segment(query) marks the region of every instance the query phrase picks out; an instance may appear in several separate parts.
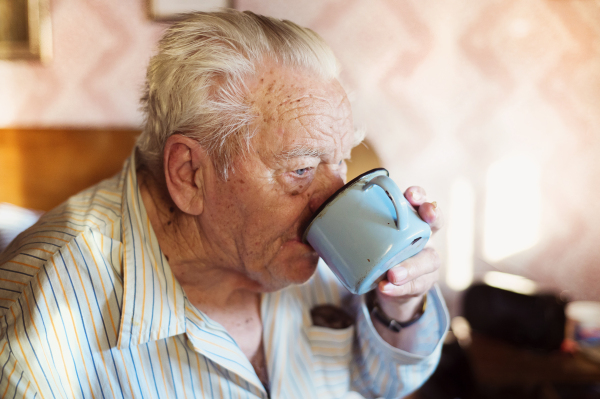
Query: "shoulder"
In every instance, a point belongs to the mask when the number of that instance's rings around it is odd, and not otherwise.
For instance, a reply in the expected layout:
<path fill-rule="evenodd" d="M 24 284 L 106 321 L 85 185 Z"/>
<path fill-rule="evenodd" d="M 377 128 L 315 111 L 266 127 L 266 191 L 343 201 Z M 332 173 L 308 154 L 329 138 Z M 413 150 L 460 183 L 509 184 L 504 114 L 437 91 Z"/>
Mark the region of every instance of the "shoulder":
<path fill-rule="evenodd" d="M 38 222 L 20 234 L 0 256 L 0 316 L 5 315 L 9 316 L 14 305 L 18 309 L 18 303 L 23 297 L 23 293 L 27 291 L 34 294 L 46 284 L 59 266 L 77 268 L 89 258 L 93 258 L 95 253 L 106 251 L 104 247 L 110 247 L 118 250 L 121 232 L 121 176 L 117 175 L 94 186 L 70 198 L 63 204 L 42 216 Z"/>
<path fill-rule="evenodd" d="M 120 227 L 123 184 L 123 172 L 111 178 L 103 181 L 71 197 L 65 202 L 42 217 L 38 223 L 39 227 L 55 227 L 67 232 L 78 233 L 87 229 L 93 229 L 113 239 L 120 239 Z"/>

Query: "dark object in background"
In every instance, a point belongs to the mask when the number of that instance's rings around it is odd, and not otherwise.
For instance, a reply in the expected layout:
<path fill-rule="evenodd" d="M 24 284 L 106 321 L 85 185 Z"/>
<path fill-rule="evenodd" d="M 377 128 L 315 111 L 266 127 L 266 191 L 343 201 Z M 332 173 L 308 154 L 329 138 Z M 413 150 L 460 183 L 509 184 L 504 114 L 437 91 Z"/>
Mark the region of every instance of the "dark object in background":
<path fill-rule="evenodd" d="M 560 385 L 548 383 L 546 384 L 529 386 L 497 387 L 483 387 L 477 394 L 477 399 L 570 399 L 600 399 L 600 390 L 598 385 Z"/>
<path fill-rule="evenodd" d="M 591 384 L 579 386 L 574 385 L 562 384 L 554 386 L 556 394 L 555 397 L 559 397 L 561 399 L 600 399 L 600 384 Z"/>
<path fill-rule="evenodd" d="M 581 382 L 551 381 L 553 380 L 539 381 L 533 376 L 527 381 L 505 383 L 482 381 L 481 375 L 481 371 L 475 368 L 481 366 L 480 362 L 473 362 L 473 351 L 481 351 L 485 349 L 482 345 L 471 345 L 465 349 L 455 341 L 443 346 L 440 362 L 435 372 L 412 397 L 416 399 L 600 399 L 600 382 L 587 381 Z M 536 356 L 550 357 L 558 354 L 538 354 Z M 529 370 L 523 369 L 522 373 L 527 374 Z M 517 349 L 523 353 L 529 350 Z M 522 366 L 506 365 L 508 367 L 520 367 Z M 515 357 L 515 362 L 519 363 L 519 358 Z M 488 344 L 495 340 L 487 339 Z"/>
<path fill-rule="evenodd" d="M 525 295 L 485 285 L 474 285 L 467 290 L 464 297 L 464 315 L 473 330 L 495 338 L 503 340 L 521 347 L 550 351 L 559 349 L 564 338 L 565 322 L 565 302 L 552 295 Z"/>
<path fill-rule="evenodd" d="M 420 388 L 417 398 L 422 399 L 468 399 L 481 398 L 476 393 L 476 385 L 468 357 L 464 350 L 460 347 L 457 341 L 443 345 L 440 362 L 436 370 L 429 380 Z"/>

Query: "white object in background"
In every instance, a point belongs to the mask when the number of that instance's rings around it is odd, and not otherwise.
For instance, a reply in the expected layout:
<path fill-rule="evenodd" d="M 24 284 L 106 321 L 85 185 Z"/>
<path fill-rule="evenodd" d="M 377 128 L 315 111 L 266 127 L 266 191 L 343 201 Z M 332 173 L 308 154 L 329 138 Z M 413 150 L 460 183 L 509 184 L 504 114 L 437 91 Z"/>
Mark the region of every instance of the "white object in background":
<path fill-rule="evenodd" d="M 532 247 L 539 242 L 541 215 L 541 174 L 540 165 L 527 156 L 513 156 L 501 160 L 491 165 L 487 175 L 483 255 L 486 260 L 493 263 Z"/>
<path fill-rule="evenodd" d="M 575 323 L 575 340 L 582 342 L 585 344 L 592 344 L 596 342 L 594 346 L 600 346 L 600 302 L 586 301 L 575 301 L 567 304 L 565 311 L 567 318 Z"/>
<path fill-rule="evenodd" d="M 0 203 L 0 252 L 20 233 L 37 222 L 43 212 L 23 208 L 7 203 Z"/>
<path fill-rule="evenodd" d="M 450 196 L 449 213 L 447 236 L 448 248 L 446 276 L 447 285 L 452 289 L 458 291 L 463 290 L 471 284 L 473 279 L 474 259 L 474 250 L 475 208 L 475 193 L 473 188 L 469 181 L 465 178 L 458 178 L 452 185 Z"/>
<path fill-rule="evenodd" d="M 471 336 L 471 328 L 469 323 L 466 318 L 461 316 L 457 316 L 451 319 L 451 328 L 454 335 L 457 339 L 461 347 L 468 347 L 471 343 L 472 339 Z"/>
<path fill-rule="evenodd" d="M 498 288 L 522 294 L 527 295 L 535 294 L 538 290 L 538 285 L 533 281 L 521 276 L 500 272 L 492 271 L 485 274 L 483 280 L 487 285 Z"/>
<path fill-rule="evenodd" d="M 567 323 L 566 334 L 568 338 L 576 342 L 581 352 L 594 361 L 600 362 L 600 302 L 586 301 L 575 301 L 567 304 L 565 311 L 567 318 Z"/>

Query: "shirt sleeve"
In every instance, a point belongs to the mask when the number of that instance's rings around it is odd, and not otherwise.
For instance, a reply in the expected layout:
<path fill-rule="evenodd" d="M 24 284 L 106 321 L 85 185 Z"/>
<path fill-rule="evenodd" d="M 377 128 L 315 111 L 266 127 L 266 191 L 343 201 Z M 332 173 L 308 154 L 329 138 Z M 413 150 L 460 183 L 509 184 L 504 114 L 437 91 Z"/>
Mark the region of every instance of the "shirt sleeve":
<path fill-rule="evenodd" d="M 351 366 L 352 384 L 352 389 L 369 398 L 373 397 L 400 398 L 409 394 L 420 387 L 430 376 L 438 364 L 445 335 L 448 329 L 449 321 L 448 312 L 438 287 L 436 286 L 428 292 L 428 305 L 425 313 L 417 323 L 410 327 L 416 329 L 410 352 L 393 347 L 382 339 L 374 327 L 365 302 L 364 296 L 359 298 L 356 317 L 356 352 Z"/>
<path fill-rule="evenodd" d="M 351 384 L 350 389 L 368 398 L 401 398 L 416 390 L 431 376 L 438 364 L 444 339 L 449 326 L 449 316 L 445 303 L 437 285 L 428 292 L 427 307 L 425 312 L 418 322 L 409 327 L 413 330 L 413 339 L 411 343 L 411 350 L 407 351 L 396 348 L 384 341 L 374 327 L 363 296 L 355 296 L 345 289 L 324 262 L 321 260 L 316 274 L 306 287 L 305 304 L 311 307 L 321 303 L 330 303 L 352 311 L 355 321 L 356 334 L 352 361 L 350 362 Z"/>
<path fill-rule="evenodd" d="M 39 396 L 36 387 L 36 383 L 31 379 L 31 375 L 22 368 L 20 362 L 18 362 L 12 350 L 7 329 L 10 325 L 5 322 L 6 318 L 0 322 L 2 325 L 2 337 L 0 340 L 0 393 L 1 397 L 20 399 L 30 399 Z"/>

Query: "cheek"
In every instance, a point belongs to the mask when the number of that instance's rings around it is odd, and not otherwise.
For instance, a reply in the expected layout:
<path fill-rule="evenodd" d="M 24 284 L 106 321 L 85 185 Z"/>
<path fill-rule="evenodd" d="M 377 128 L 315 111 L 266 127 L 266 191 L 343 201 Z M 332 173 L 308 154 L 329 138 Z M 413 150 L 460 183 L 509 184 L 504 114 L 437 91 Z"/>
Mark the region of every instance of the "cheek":
<path fill-rule="evenodd" d="M 265 216 L 265 220 L 271 229 L 278 229 L 276 230 L 286 229 L 296 224 L 302 216 L 307 207 L 309 196 L 306 192 L 292 192 L 272 198 L 272 201 L 265 201 L 261 202 L 265 205 L 262 212 Z"/>
<path fill-rule="evenodd" d="M 271 198 L 268 202 L 263 198 L 261 209 L 255 209 L 256 213 L 253 215 L 249 215 L 248 223 L 251 227 L 254 244 L 253 246 L 278 246 L 283 241 L 291 239 L 297 235 L 299 229 L 308 217 L 307 207 L 309 195 L 305 193 L 301 193 L 295 195 L 287 194 Z"/>
<path fill-rule="evenodd" d="M 311 180 L 306 181 L 300 182 L 292 186 L 287 194 L 292 197 L 300 197 L 295 200 L 302 200 L 307 201 L 310 197 L 310 188 L 313 181 Z"/>
<path fill-rule="evenodd" d="M 292 238 L 305 220 L 309 217 L 307 209 L 311 193 L 310 182 L 302 182 L 290 192 L 283 189 L 282 185 L 272 182 L 257 181 L 247 176 L 238 176 L 231 180 L 232 184 L 226 192 L 222 192 L 221 211 L 228 214 L 226 218 L 232 227 L 242 235 L 241 239 L 246 242 L 247 248 L 254 248 L 253 252 L 259 248 L 278 247 L 282 241 Z"/>

